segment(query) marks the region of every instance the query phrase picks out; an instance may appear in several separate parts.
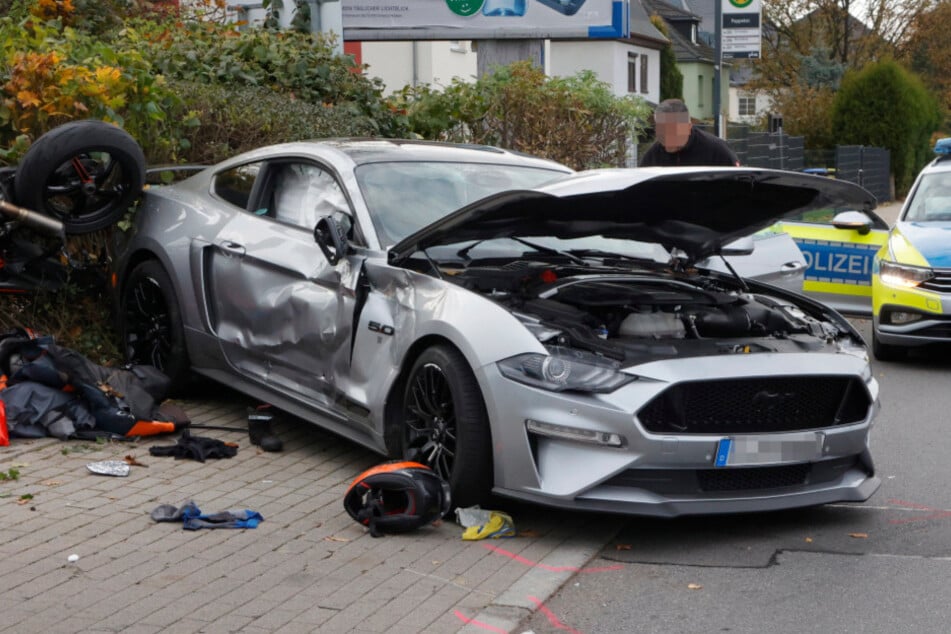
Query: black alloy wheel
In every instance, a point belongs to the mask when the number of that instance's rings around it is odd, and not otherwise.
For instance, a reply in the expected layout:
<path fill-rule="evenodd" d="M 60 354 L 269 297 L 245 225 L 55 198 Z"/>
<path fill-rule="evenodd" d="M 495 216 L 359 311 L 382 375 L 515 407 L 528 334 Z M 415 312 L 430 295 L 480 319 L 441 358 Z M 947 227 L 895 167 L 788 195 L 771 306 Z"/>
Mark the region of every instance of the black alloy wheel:
<path fill-rule="evenodd" d="M 416 361 L 409 374 L 403 397 L 403 458 L 426 464 L 451 485 L 454 506 L 471 506 L 485 501 L 492 486 L 492 461 L 490 431 L 483 401 L 477 382 L 465 358 L 455 349 L 445 345 L 438 345 L 425 350 Z"/>
<path fill-rule="evenodd" d="M 134 267 L 123 289 L 121 305 L 121 336 L 126 358 L 129 363 L 152 365 L 167 375 L 171 381 L 170 393 L 181 391 L 188 378 L 189 364 L 185 347 L 181 314 L 170 279 L 158 262 L 148 261 Z"/>

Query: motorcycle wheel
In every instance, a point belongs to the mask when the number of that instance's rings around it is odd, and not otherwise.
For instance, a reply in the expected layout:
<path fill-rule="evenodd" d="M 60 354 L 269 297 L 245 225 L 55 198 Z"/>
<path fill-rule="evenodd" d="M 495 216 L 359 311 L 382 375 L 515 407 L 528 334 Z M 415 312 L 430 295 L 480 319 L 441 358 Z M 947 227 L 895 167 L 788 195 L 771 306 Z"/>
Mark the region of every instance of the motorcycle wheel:
<path fill-rule="evenodd" d="M 132 136 L 112 124 L 92 119 L 66 123 L 41 136 L 30 147 L 17 168 L 14 180 L 15 201 L 21 206 L 50 216 L 62 221 L 67 234 L 83 234 L 106 228 L 119 220 L 142 190 L 145 182 L 145 158 L 142 149 Z"/>

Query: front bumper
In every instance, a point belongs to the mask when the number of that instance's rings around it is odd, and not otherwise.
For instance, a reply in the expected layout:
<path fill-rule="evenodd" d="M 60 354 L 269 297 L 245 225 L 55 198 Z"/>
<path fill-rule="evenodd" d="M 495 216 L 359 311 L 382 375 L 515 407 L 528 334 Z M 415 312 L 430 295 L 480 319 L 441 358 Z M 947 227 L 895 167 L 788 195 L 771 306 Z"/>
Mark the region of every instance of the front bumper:
<path fill-rule="evenodd" d="M 884 284 L 877 272 L 873 277 L 873 328 L 876 339 L 883 344 L 910 347 L 922 346 L 937 343 L 951 342 L 951 294 L 923 287 L 904 288 Z M 918 320 L 902 324 L 891 323 L 890 315 L 895 312 L 909 313 L 922 316 Z M 951 278 L 951 272 L 942 272 L 941 278 Z"/>
<path fill-rule="evenodd" d="M 878 408 L 878 385 L 867 372 L 866 361 L 847 354 L 806 353 L 746 355 L 659 361 L 634 368 L 642 378 L 608 395 L 583 395 L 545 392 L 507 380 L 490 365 L 480 370 L 496 451 L 495 493 L 552 506 L 608 512 L 659 516 L 766 511 L 838 502 L 862 502 L 880 486 L 868 448 L 869 431 Z M 844 424 L 763 433 L 734 426 L 723 433 L 710 433 L 709 423 L 685 433 L 648 431 L 636 414 L 660 394 L 685 383 L 725 379 L 757 381 L 767 378 L 809 377 L 811 373 L 818 380 L 847 377 L 864 391 L 865 415 Z M 769 457 L 735 465 L 715 467 L 721 440 L 745 441 L 764 437 L 781 444 L 784 438 L 795 439 L 814 433 L 819 442 L 815 455 L 805 458 Z M 621 448 L 535 435 L 526 430 L 526 419 L 623 437 Z"/>

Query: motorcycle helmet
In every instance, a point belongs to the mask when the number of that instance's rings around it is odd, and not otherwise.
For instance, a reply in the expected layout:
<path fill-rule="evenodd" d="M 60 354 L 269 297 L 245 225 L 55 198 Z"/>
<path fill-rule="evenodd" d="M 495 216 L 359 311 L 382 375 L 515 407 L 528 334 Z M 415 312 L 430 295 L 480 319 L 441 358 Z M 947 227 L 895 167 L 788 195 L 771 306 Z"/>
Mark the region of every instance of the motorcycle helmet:
<path fill-rule="evenodd" d="M 378 537 L 385 533 L 398 533 L 407 532 L 431 523 L 448 513 L 451 503 L 449 485 L 427 466 L 417 462 L 395 461 L 376 466 L 359 475 L 348 488 L 344 501 L 345 509 L 354 520 L 368 527 L 373 537 Z"/>

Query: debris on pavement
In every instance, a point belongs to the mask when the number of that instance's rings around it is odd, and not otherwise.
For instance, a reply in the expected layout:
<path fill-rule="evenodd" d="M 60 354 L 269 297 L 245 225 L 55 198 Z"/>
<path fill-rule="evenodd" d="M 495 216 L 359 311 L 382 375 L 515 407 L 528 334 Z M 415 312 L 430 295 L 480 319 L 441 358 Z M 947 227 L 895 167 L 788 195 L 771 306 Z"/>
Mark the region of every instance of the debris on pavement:
<path fill-rule="evenodd" d="M 129 475 L 130 471 L 130 465 L 124 461 L 120 460 L 107 460 L 89 463 L 86 466 L 89 471 L 94 474 L 121 477 L 125 477 Z"/>
<path fill-rule="evenodd" d="M 203 463 L 207 459 L 235 457 L 239 446 L 235 443 L 231 443 L 212 438 L 197 436 L 191 436 L 190 431 L 186 427 L 175 445 L 158 445 L 150 447 L 149 451 L 152 456 L 173 456 L 177 459 L 193 459 Z"/>
<path fill-rule="evenodd" d="M 463 540 L 472 541 L 490 538 L 494 539 L 516 537 L 516 532 L 514 522 L 510 515 L 504 512 L 484 509 L 477 506 L 456 509 L 457 522 L 465 528 L 462 535 Z"/>
<path fill-rule="evenodd" d="M 150 513 L 150 517 L 157 522 L 167 522 L 182 521 L 184 530 L 191 530 L 225 528 L 233 529 L 242 528 L 255 528 L 264 518 L 260 513 L 250 510 L 225 511 L 208 514 L 203 514 L 198 506 L 191 500 L 179 507 L 168 504 L 159 505 Z"/>

